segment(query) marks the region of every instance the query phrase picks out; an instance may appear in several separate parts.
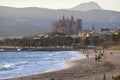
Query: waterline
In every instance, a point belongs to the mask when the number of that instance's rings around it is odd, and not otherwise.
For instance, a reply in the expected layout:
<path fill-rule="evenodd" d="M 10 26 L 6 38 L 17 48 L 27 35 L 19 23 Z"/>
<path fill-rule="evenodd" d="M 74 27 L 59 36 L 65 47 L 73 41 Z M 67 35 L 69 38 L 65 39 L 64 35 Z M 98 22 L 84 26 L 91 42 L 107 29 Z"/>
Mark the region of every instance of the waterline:
<path fill-rule="evenodd" d="M 30 75 L 43 73 L 48 72 L 55 71 L 67 68 L 68 66 L 69 68 L 69 65 L 65 63 L 68 61 L 76 60 L 85 58 L 85 56 L 81 54 L 79 53 L 81 52 L 75 51 L 58 51 L 52 52 L 46 51 L 42 52 L 44 51 L 39 51 L 35 52 L 0 52 L 0 79 L 3 79 L 12 78 L 26 76 Z"/>

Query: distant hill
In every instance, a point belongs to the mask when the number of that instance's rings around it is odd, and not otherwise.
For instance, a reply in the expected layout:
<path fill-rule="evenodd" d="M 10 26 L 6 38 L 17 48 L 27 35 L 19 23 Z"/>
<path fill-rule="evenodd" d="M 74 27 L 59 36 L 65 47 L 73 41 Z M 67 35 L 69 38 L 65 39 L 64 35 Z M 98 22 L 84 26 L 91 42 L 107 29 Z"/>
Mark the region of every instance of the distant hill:
<path fill-rule="evenodd" d="M 70 9 L 70 10 L 83 11 L 94 10 L 95 9 L 99 10 L 103 9 L 99 6 L 100 5 L 95 2 L 87 2 L 89 3 L 84 3 L 76 6 Z"/>
<path fill-rule="evenodd" d="M 96 10 L 83 11 L 65 10 L 57 10 L 41 8 L 37 8 L 33 7 L 29 8 L 19 8 L 5 7 L 1 6 L 0 9 L 0 36 L 8 36 L 6 37 L 13 36 L 20 36 L 18 35 L 28 36 L 42 34 L 46 33 L 51 31 L 52 27 L 51 23 L 55 21 L 58 21 L 64 15 L 69 18 L 70 18 L 72 14 L 76 20 L 77 19 L 79 18 L 82 19 L 83 23 L 83 29 L 91 29 L 93 23 L 95 26 L 95 28 L 101 28 L 105 27 L 112 28 L 119 28 L 120 26 L 120 12 L 113 11 L 107 10 L 100 10 L 102 9 Z"/>

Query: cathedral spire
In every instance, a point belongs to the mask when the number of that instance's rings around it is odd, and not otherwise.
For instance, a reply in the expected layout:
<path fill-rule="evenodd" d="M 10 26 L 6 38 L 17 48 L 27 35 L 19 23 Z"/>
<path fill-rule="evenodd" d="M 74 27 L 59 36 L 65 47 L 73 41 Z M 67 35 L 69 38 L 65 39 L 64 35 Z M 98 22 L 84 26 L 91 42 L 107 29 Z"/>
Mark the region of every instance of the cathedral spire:
<path fill-rule="evenodd" d="M 72 14 L 71 19 L 71 21 L 74 21 L 74 18 Z"/>
<path fill-rule="evenodd" d="M 62 18 L 64 21 L 65 19 L 64 14 Z"/>

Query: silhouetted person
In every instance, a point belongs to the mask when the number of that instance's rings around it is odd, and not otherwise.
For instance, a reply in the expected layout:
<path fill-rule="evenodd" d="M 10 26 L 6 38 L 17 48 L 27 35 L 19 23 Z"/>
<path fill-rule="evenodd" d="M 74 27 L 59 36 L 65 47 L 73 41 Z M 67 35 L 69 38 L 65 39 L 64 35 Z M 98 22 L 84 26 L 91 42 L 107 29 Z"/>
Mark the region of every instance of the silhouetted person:
<path fill-rule="evenodd" d="M 89 58 L 89 55 L 87 53 L 86 57 Z"/>
<path fill-rule="evenodd" d="M 120 80 L 120 76 L 119 75 L 119 80 Z"/>
<path fill-rule="evenodd" d="M 53 80 L 54 80 L 54 78 L 50 79 Z"/>
<path fill-rule="evenodd" d="M 95 55 L 95 61 L 96 61 L 100 62 L 101 56 L 102 55 Z"/>
<path fill-rule="evenodd" d="M 103 53 L 100 54 L 103 58 L 104 54 Z"/>
<path fill-rule="evenodd" d="M 98 57 L 99 56 L 95 55 L 95 61 L 98 61 Z"/>
<path fill-rule="evenodd" d="M 109 53 L 112 55 L 113 55 L 113 52 Z"/>
<path fill-rule="evenodd" d="M 97 53 L 97 50 L 94 49 L 94 52 Z"/>
<path fill-rule="evenodd" d="M 98 62 L 100 62 L 101 56 L 102 55 L 98 55 L 97 58 L 98 58 Z"/>
<path fill-rule="evenodd" d="M 104 74 L 103 80 L 106 80 L 106 75 Z"/>

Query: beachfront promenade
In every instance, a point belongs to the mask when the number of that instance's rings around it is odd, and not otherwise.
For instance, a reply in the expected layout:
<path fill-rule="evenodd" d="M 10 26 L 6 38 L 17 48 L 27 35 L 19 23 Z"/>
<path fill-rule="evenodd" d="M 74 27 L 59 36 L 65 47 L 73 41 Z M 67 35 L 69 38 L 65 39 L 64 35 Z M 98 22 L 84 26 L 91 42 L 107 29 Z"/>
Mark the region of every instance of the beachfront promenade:
<path fill-rule="evenodd" d="M 57 47 L 53 46 L 45 47 L 41 47 L 27 46 L 0 46 L 0 50 L 3 51 L 67 51 L 65 50 L 70 51 L 68 50 L 72 51 L 70 50 L 77 50 L 75 48 L 71 47 Z"/>
<path fill-rule="evenodd" d="M 79 60 L 75 61 L 67 62 L 70 66 L 69 68 L 63 70 L 52 72 L 50 72 L 42 74 L 35 75 L 29 76 L 19 78 L 11 79 L 7 79 L 10 80 L 112 80 L 112 77 L 120 75 L 120 50 L 105 50 L 104 53 L 104 55 L 100 61 L 100 62 L 95 61 L 95 58 L 94 57 L 90 58 L 92 57 L 85 58 L 87 59 Z M 89 56 L 92 56 L 96 54 L 93 50 L 89 50 L 83 54 L 89 54 Z M 113 52 L 113 54 L 110 53 Z M 82 50 L 81 53 L 83 52 Z"/>

